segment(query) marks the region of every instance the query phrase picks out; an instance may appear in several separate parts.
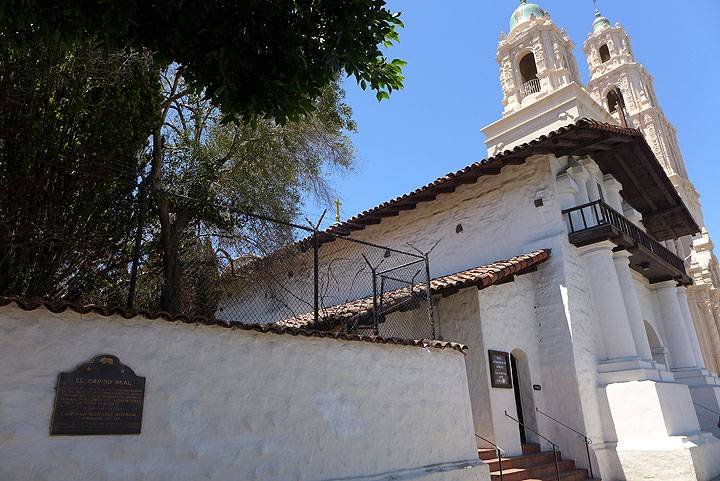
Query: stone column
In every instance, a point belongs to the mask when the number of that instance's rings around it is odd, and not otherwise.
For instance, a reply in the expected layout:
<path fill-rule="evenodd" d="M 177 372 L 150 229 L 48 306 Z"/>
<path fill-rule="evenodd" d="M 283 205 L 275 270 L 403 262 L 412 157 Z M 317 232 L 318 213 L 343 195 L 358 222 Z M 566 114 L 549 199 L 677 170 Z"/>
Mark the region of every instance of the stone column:
<path fill-rule="evenodd" d="M 667 346 L 669 350 L 673 369 L 685 369 L 695 367 L 695 361 L 691 344 L 687 333 L 684 318 L 680 306 L 677 294 L 677 290 L 675 281 L 668 281 L 657 284 L 656 293 L 661 315 L 664 323 Z"/>
<path fill-rule="evenodd" d="M 588 185 L 591 175 L 581 164 L 571 168 L 570 172 L 576 184 L 578 189 L 576 193 L 576 206 L 584 205 L 592 201 L 591 194 L 588 189 Z M 581 212 L 576 210 L 573 220 L 576 230 L 580 230 L 585 227 L 593 227 L 598 224 L 598 220 L 595 215 L 593 209 L 587 208 Z"/>
<path fill-rule="evenodd" d="M 700 345 L 695 324 L 692 317 L 689 306 L 688 301 L 687 289 L 684 287 L 677 287 L 677 295 L 681 310 L 685 323 L 688 336 L 697 368 L 698 367 L 704 369 L 706 366 Z"/>
<path fill-rule="evenodd" d="M 587 187 L 587 183 L 589 176 L 588 172 L 581 166 L 577 166 L 570 169 L 572 177 L 576 183 L 578 190 L 576 195 L 576 199 L 577 205 L 582 205 L 590 202 Z"/>
<path fill-rule="evenodd" d="M 578 205 L 575 197 L 578 191 L 578 187 L 574 180 L 569 176 L 567 172 L 565 172 L 557 176 L 557 186 L 560 206 L 562 210 L 570 209 Z"/>
<path fill-rule="evenodd" d="M 623 213 L 622 200 L 620 193 L 622 189 L 622 184 L 609 174 L 604 175 L 604 185 L 606 193 L 606 203 L 616 210 L 620 213 Z"/>
<path fill-rule="evenodd" d="M 570 209 L 578 205 L 576 198 L 578 191 L 578 187 L 574 180 L 566 172 L 557 176 L 557 186 L 560 206 L 562 210 Z M 576 211 L 564 216 L 568 230 L 571 233 L 570 222 L 567 217 L 572 216 L 572 224 L 576 231 L 582 224 L 580 212 Z"/>
<path fill-rule="evenodd" d="M 606 349 L 608 360 L 618 359 L 637 358 L 637 353 L 633 334 L 624 303 L 620 301 L 623 296 L 613 258 L 614 243 L 605 241 L 579 248 L 579 251 L 592 291 L 595 308 L 600 326 L 600 330 Z"/>
<path fill-rule="evenodd" d="M 652 360 L 652 355 L 647 336 L 644 323 L 644 318 L 634 279 L 633 279 L 629 265 L 629 259 L 631 255 L 627 250 L 614 253 L 613 258 L 617 275 L 619 281 L 623 299 L 630 325 L 637 353 L 641 359 Z"/>
<path fill-rule="evenodd" d="M 704 298 L 699 300 L 694 298 L 693 302 L 694 310 L 701 318 L 705 324 L 708 331 L 708 340 L 707 338 L 708 353 L 711 358 L 710 362 L 712 367 L 711 368 L 716 374 L 720 374 L 720 331 L 718 328 L 709 299 Z"/>

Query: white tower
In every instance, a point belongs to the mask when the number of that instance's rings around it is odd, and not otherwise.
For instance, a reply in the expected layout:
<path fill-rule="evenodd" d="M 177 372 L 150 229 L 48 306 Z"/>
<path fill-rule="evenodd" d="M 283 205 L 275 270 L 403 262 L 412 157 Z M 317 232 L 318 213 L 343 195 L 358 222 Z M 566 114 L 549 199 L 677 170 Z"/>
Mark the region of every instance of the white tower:
<path fill-rule="evenodd" d="M 489 154 L 493 155 L 527 141 L 584 117 L 599 119 L 608 122 L 614 122 L 611 116 L 597 104 L 581 85 L 576 60 L 573 54 L 574 45 L 566 33 L 557 27 L 550 18 L 549 13 L 536 4 L 523 0 L 510 18 L 509 35 L 501 34 L 497 52 L 497 61 L 500 67 L 500 80 L 503 93 L 504 112 L 501 119 L 483 129 Z"/>
<path fill-rule="evenodd" d="M 498 48 L 497 59 L 500 66 L 500 75 L 504 98 L 505 113 L 515 112 L 524 106 L 546 96 L 564 86 L 574 82 L 579 83 L 578 67 L 572 53 L 574 45 L 565 32 L 560 30 L 551 20 L 548 12 L 535 4 L 522 0 L 520 5 L 511 16 L 509 36 L 502 34 Z"/>
<path fill-rule="evenodd" d="M 684 160 L 677 141 L 677 131 L 666 118 L 658 102 L 651 75 L 634 57 L 628 34 L 619 23 L 612 27 L 609 20 L 596 11 L 596 17 L 584 47 L 590 71 L 590 79 L 587 89 L 595 100 L 613 116 L 617 122 L 642 131 L 647 141 L 703 232 L 693 238 L 687 237 L 674 241 L 668 241 L 667 246 L 681 257 L 689 260 L 689 272 L 693 277 L 695 284 L 690 301 L 697 330 L 701 334 L 704 356 L 709 367 L 718 372 L 720 368 L 720 297 L 717 287 L 719 283 L 718 262 L 712 252 L 712 243 L 705 227 L 699 195 L 689 178 Z"/>

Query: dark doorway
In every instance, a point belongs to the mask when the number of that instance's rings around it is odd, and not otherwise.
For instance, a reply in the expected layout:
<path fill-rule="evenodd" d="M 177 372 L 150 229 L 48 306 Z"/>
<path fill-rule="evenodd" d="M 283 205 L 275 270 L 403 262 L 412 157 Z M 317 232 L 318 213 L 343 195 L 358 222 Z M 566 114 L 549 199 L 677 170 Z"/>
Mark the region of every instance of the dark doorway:
<path fill-rule="evenodd" d="M 522 444 L 527 444 L 527 439 L 524 424 L 525 423 L 524 419 L 519 379 L 518 375 L 517 362 L 516 357 L 512 354 L 510 355 L 511 363 L 512 379 L 517 415 L 520 422 L 519 427 L 520 438 Z"/>

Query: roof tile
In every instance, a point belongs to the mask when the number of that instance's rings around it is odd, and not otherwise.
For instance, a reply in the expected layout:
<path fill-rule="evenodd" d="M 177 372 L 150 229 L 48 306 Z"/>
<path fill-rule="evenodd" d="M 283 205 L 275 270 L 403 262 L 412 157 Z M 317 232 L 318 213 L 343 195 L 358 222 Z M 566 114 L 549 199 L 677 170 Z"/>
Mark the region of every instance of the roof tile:
<path fill-rule="evenodd" d="M 489 264 L 431 280 L 431 294 L 436 295 L 442 295 L 461 289 L 474 286 L 480 290 L 489 287 L 513 276 L 524 273 L 549 259 L 551 252 L 548 248 Z M 373 303 L 372 297 L 365 297 L 351 302 L 322 309 L 321 318 L 322 328 L 326 329 L 338 326 L 346 322 L 359 319 L 364 320 L 372 315 Z M 384 313 L 393 312 L 394 307 L 401 311 L 410 296 L 419 294 L 426 291 L 408 288 L 401 288 L 384 294 L 383 299 Z M 279 326 L 288 326 L 298 328 L 310 326 L 314 324 L 314 312 L 310 312 L 274 323 Z"/>
<path fill-rule="evenodd" d="M 95 305 L 80 305 L 75 303 L 63 301 L 50 301 L 42 299 L 25 299 L 13 296 L 2 296 L 0 300 L 0 307 L 12 305 L 26 311 L 32 311 L 43 308 L 55 313 L 61 313 L 68 310 L 81 314 L 93 313 L 105 317 L 120 316 L 126 319 L 141 317 L 152 320 L 161 319 L 170 322 L 178 322 L 209 326 L 216 326 L 234 330 L 252 331 L 271 334 L 326 338 L 347 341 L 355 341 L 441 349 L 452 349 L 463 353 L 467 350 L 467 346 L 453 342 L 433 340 L 409 340 L 376 336 L 367 336 L 334 332 L 322 332 L 288 326 L 283 326 L 276 324 L 245 324 L 199 317 L 195 318 L 189 318 L 185 316 L 173 316 L 166 312 L 156 312 Z"/>

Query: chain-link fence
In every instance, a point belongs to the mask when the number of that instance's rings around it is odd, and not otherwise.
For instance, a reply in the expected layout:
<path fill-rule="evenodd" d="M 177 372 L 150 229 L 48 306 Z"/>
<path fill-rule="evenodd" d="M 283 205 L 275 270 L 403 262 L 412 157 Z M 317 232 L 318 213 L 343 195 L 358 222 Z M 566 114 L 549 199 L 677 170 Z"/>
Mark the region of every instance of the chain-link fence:
<path fill-rule="evenodd" d="M 215 232 L 205 234 L 203 246 L 198 245 L 183 251 L 182 261 L 187 284 L 183 290 L 184 296 L 196 296 L 182 299 L 186 312 L 231 322 L 269 324 L 300 328 L 417 339 L 435 338 L 428 287 L 428 261 L 426 256 L 368 243 L 305 227 L 247 215 L 248 223 L 255 224 L 252 237 Z M 279 225 L 281 231 L 291 230 L 293 235 L 278 237 L 275 231 Z"/>
<path fill-rule="evenodd" d="M 117 240 L 117 246 L 111 254 L 83 245 L 82 239 L 49 238 L 20 243 L 6 235 L 0 241 L 3 254 L 0 258 L 0 294 L 63 300 L 84 304 L 124 307 L 247 324 L 273 324 L 281 326 L 409 339 L 433 339 L 435 335 L 430 294 L 428 256 L 418 252 L 409 252 L 365 242 L 314 228 L 249 213 L 233 211 L 227 215 L 222 229 L 201 224 L 186 225 L 171 241 L 154 224 L 142 225 L 142 215 L 138 216 L 141 228 Z"/>

